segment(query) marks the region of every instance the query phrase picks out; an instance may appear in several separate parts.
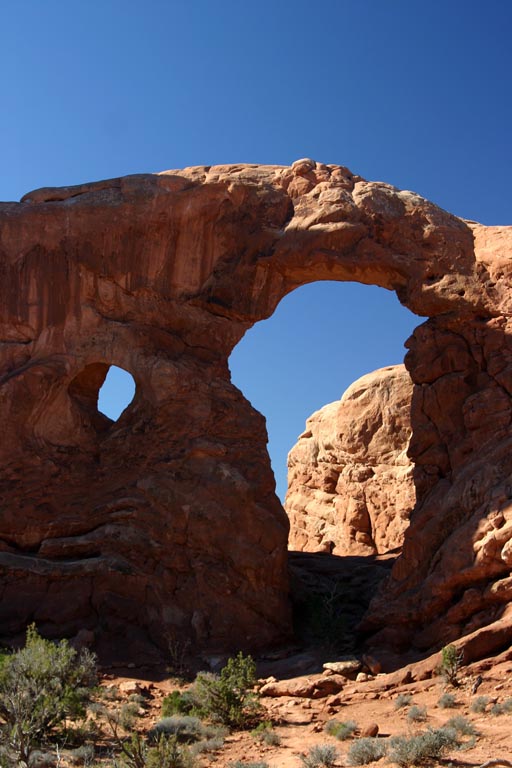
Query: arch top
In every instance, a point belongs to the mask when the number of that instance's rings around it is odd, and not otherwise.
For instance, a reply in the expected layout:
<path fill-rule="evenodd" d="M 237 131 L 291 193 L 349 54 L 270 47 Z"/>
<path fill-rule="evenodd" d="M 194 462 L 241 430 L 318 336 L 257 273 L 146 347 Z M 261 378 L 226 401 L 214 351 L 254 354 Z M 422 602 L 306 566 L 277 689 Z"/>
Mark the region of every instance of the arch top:
<path fill-rule="evenodd" d="M 459 219 L 415 193 L 380 182 L 368 182 L 342 166 L 325 164 L 304 158 L 287 167 L 251 165 L 205 166 L 130 176 L 71 187 L 39 189 L 24 196 L 21 203 L 0 204 L 1 243 L 0 268 L 5 276 L 0 285 L 0 340 L 31 340 L 46 326 L 58 326 L 81 314 L 85 304 L 104 316 L 125 320 L 127 316 L 147 319 L 153 311 L 157 325 L 175 301 L 232 321 L 250 324 L 271 314 L 283 296 L 302 284 L 318 280 L 356 281 L 395 290 L 403 304 L 419 315 L 430 316 L 446 313 L 499 315 L 508 300 L 510 278 L 506 253 L 512 246 L 512 227 L 486 227 Z M 34 284 L 38 286 L 37 296 L 32 296 Z"/>

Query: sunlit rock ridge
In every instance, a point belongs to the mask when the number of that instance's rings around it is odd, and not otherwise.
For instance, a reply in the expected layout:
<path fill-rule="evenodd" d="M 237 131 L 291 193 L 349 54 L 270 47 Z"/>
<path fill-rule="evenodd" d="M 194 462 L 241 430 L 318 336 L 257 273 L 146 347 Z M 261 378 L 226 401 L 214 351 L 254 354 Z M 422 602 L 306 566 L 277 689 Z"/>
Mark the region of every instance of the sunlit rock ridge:
<path fill-rule="evenodd" d="M 290 634 L 287 565 L 288 520 L 274 492 L 264 420 L 231 383 L 227 360 L 232 349 L 255 322 L 271 315 L 283 295 L 314 280 L 353 280 L 394 290 L 403 304 L 426 319 L 409 340 L 405 364 L 413 381 L 410 447 L 417 501 L 402 553 L 383 592 L 371 605 L 365 626 L 380 647 L 425 649 L 498 621 L 510 641 L 508 602 L 512 589 L 511 370 L 511 227 L 486 227 L 459 219 L 412 192 L 365 180 L 343 167 L 303 159 L 288 167 L 245 165 L 201 167 L 124 177 L 72 187 L 35 190 L 16 203 L 0 203 L 0 414 L 4 437 L 0 445 L 0 549 L 2 634 L 10 637 L 35 620 L 43 633 L 68 636 L 86 627 L 97 640 L 125 646 L 133 638 L 165 644 L 167 637 L 190 638 L 198 649 L 254 648 L 282 641 Z M 129 370 L 136 382 L 135 399 L 114 425 L 97 411 L 97 394 L 110 364 Z"/>
<path fill-rule="evenodd" d="M 290 522 L 289 549 L 314 552 L 328 552 L 338 555 L 368 555 L 383 554 L 400 548 L 415 501 L 414 466 L 407 454 L 411 432 L 410 419 L 412 382 L 403 364 L 384 368 L 362 377 L 351 385 L 340 400 L 325 406 L 308 418 L 305 430 L 288 455 L 288 489 L 285 506 Z"/>

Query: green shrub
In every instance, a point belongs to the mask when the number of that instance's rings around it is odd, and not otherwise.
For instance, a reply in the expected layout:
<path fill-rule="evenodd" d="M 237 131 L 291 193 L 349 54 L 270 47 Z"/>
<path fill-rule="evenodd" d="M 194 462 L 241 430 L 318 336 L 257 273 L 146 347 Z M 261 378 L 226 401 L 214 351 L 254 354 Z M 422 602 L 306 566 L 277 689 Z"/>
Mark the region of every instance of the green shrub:
<path fill-rule="evenodd" d="M 459 683 L 458 678 L 458 674 L 463 661 L 463 651 L 458 651 L 455 645 L 446 645 L 441 652 L 441 662 L 438 670 L 446 683 L 451 685 L 454 687 L 458 687 Z"/>
<path fill-rule="evenodd" d="M 352 736 L 357 727 L 357 723 L 353 721 L 346 721 L 342 722 L 334 720 L 331 720 L 326 723 L 325 729 L 328 734 L 339 740 L 345 740 Z"/>
<path fill-rule="evenodd" d="M 425 722 L 427 718 L 427 712 L 426 707 L 421 707 L 416 705 L 412 705 L 409 709 L 407 713 L 407 719 L 409 723 L 418 722 Z"/>
<path fill-rule="evenodd" d="M 278 746 L 281 740 L 278 734 L 273 729 L 271 721 L 264 721 L 251 731 L 251 735 L 256 739 L 264 743 L 269 746 Z"/>
<path fill-rule="evenodd" d="M 194 701 L 192 695 L 188 692 L 181 693 L 180 691 L 176 690 L 165 696 L 162 702 L 162 717 L 168 717 L 177 714 L 193 714 L 194 706 Z"/>
<path fill-rule="evenodd" d="M 195 768 L 196 764 L 196 759 L 189 749 L 185 746 L 179 744 L 176 737 L 169 737 L 161 736 L 155 745 L 147 749 L 144 768 Z M 134 766 L 134 768 L 142 768 L 142 766 Z"/>
<path fill-rule="evenodd" d="M 399 736 L 391 738 L 388 753 L 388 759 L 402 768 L 408 768 L 412 766 L 428 765 L 434 760 L 439 759 L 447 750 L 458 746 L 459 742 L 455 730 L 446 728 L 430 729 L 423 733 L 410 737 Z"/>
<path fill-rule="evenodd" d="M 472 703 L 470 708 L 472 712 L 481 714 L 485 712 L 490 700 L 488 696 L 478 696 Z"/>
<path fill-rule="evenodd" d="M 347 754 L 347 762 L 349 766 L 355 766 L 366 765 L 380 759 L 386 755 L 387 751 L 387 740 L 380 739 L 376 737 L 364 737 L 355 741 L 351 744 Z"/>
<path fill-rule="evenodd" d="M 196 758 L 188 746 L 180 744 L 176 735 L 170 736 L 160 734 L 158 738 L 151 743 L 138 733 L 133 733 L 127 738 L 121 738 L 117 731 L 113 729 L 114 738 L 118 749 L 121 753 L 120 761 L 116 760 L 115 765 L 124 768 L 193 768 L 197 765 Z"/>
<path fill-rule="evenodd" d="M 307 755 L 302 755 L 301 760 L 305 768 L 331 768 L 333 767 L 338 756 L 338 752 L 334 746 L 325 744 L 326 745 L 316 745 L 312 747 Z"/>
<path fill-rule="evenodd" d="M 252 690 L 256 681 L 255 664 L 251 656 L 244 657 L 241 652 L 234 658 L 230 658 L 218 676 L 212 673 L 198 673 L 191 693 L 194 701 L 202 714 L 231 728 L 241 728 L 249 725 L 257 720 L 261 712 L 261 706 L 256 695 Z"/>
<path fill-rule="evenodd" d="M 399 694 L 395 700 L 395 709 L 400 709 L 404 708 L 408 706 L 412 703 L 412 694 Z"/>
<path fill-rule="evenodd" d="M 307 642 L 322 646 L 327 653 L 338 653 L 345 647 L 348 627 L 347 614 L 347 598 L 345 590 L 338 582 L 322 591 L 317 588 L 311 590 L 294 608 L 294 634 Z"/>
<path fill-rule="evenodd" d="M 94 656 L 87 651 L 79 653 L 64 640 L 54 643 L 40 637 L 32 624 L 27 630 L 25 648 L 3 659 L 0 669 L 0 739 L 5 749 L 21 763 L 29 764 L 31 753 L 67 719 L 75 719 L 84 715 L 86 702 L 90 699 L 92 688 L 96 682 L 96 666 Z"/>
<path fill-rule="evenodd" d="M 457 702 L 453 694 L 448 693 L 444 693 L 438 700 L 438 706 L 444 709 L 448 709 L 456 707 Z"/>

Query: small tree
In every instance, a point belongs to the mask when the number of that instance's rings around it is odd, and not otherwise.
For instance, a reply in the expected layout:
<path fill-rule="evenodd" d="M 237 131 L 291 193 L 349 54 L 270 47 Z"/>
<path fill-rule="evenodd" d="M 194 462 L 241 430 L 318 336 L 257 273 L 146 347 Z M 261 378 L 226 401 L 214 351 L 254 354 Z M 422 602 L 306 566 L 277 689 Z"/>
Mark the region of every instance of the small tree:
<path fill-rule="evenodd" d="M 458 687 L 459 683 L 458 678 L 458 673 L 463 661 L 463 651 L 458 651 L 455 645 L 450 644 L 442 648 L 441 655 L 441 663 L 439 669 L 440 674 L 446 682 L 454 687 Z"/>
<path fill-rule="evenodd" d="M 79 653 L 64 640 L 54 643 L 39 636 L 34 625 L 27 629 L 25 648 L 5 658 L 0 668 L 0 737 L 4 746 L 22 766 L 28 766 L 33 752 L 65 718 L 73 718 L 83 715 L 85 703 L 89 700 L 92 686 L 96 680 L 96 670 L 95 657 L 87 651 Z"/>
<path fill-rule="evenodd" d="M 225 666 L 218 675 L 207 673 L 199 673 L 194 684 L 192 696 L 197 705 L 205 715 L 232 728 L 240 728 L 250 724 L 259 716 L 260 706 L 258 699 L 252 690 L 256 681 L 256 666 L 251 656 L 244 657 L 240 651 L 236 658 L 230 658 Z"/>

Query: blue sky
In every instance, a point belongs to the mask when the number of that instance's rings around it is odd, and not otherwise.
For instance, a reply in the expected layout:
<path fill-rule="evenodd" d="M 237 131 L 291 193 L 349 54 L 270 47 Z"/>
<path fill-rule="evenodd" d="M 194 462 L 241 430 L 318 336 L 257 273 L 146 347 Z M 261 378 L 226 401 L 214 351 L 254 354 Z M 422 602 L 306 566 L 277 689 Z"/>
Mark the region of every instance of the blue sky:
<path fill-rule="evenodd" d="M 512 222 L 510 202 L 511 152 L 512 3 L 507 0 L 265 0 L 254 3 L 226 0 L 5 0 L 0 5 L 0 200 L 17 200 L 29 189 L 200 164 L 247 162 L 287 164 L 304 155 L 325 162 L 343 164 L 369 179 L 382 180 L 416 191 L 458 215 L 491 224 Z M 311 411 L 340 396 L 347 384 L 366 371 L 403 359 L 403 343 L 417 321 L 384 290 L 349 284 L 314 284 L 287 296 L 271 319 L 253 328 L 235 351 L 231 364 L 235 383 L 268 418 L 272 462 L 283 494 L 285 457 Z"/>

